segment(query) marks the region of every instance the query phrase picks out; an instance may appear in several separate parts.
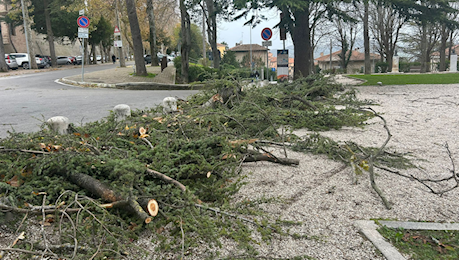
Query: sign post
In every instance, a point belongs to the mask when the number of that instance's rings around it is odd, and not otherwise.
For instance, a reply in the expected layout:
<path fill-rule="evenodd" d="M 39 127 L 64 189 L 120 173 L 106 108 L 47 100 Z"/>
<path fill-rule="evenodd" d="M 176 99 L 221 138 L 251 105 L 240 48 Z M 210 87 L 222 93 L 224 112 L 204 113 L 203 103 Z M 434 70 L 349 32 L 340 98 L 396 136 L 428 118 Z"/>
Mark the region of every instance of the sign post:
<path fill-rule="evenodd" d="M 80 10 L 80 12 L 79 12 L 81 16 L 77 18 L 77 25 L 79 26 L 78 31 L 78 37 L 82 39 L 82 83 L 84 80 L 84 70 L 85 52 L 84 39 L 87 38 L 89 38 L 89 31 L 88 26 L 89 28 L 90 21 L 88 17 L 81 15 L 84 14 L 84 10 Z"/>
<path fill-rule="evenodd" d="M 265 42 L 262 43 L 263 46 L 267 47 L 266 51 L 267 51 L 266 59 L 266 63 L 267 71 L 266 75 L 267 81 L 269 77 L 268 58 L 268 46 L 271 46 L 271 41 L 268 41 L 271 39 L 272 35 L 273 34 L 271 29 L 267 27 L 262 30 L 261 35 L 262 38 Z"/>

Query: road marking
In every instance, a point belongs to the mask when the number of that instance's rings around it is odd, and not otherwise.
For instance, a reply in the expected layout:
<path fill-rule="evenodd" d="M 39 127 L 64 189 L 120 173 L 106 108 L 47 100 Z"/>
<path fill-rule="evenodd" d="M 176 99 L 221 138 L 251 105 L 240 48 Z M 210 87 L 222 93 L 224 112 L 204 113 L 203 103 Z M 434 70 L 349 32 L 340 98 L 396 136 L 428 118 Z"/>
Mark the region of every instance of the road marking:
<path fill-rule="evenodd" d="M 36 74 L 23 74 L 25 75 L 20 75 L 10 76 L 0 77 L 0 80 L 5 79 L 11 79 L 20 78 L 33 76 Z"/>
<path fill-rule="evenodd" d="M 60 79 L 56 79 L 54 82 L 58 84 L 59 84 L 70 87 L 79 87 L 77 86 L 61 82 Z"/>

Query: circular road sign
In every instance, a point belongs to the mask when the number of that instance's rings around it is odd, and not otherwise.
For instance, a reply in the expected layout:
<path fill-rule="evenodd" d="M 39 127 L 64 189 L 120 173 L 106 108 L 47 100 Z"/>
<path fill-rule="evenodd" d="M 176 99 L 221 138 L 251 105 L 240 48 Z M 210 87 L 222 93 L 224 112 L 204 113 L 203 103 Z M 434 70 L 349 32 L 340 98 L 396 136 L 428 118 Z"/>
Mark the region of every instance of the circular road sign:
<path fill-rule="evenodd" d="M 264 28 L 261 33 L 262 39 L 267 41 L 271 39 L 272 35 L 272 30 L 269 28 Z"/>
<path fill-rule="evenodd" d="M 89 26 L 90 22 L 89 18 L 85 16 L 80 16 L 79 18 L 78 16 L 77 22 L 78 26 L 83 28 L 87 28 Z"/>

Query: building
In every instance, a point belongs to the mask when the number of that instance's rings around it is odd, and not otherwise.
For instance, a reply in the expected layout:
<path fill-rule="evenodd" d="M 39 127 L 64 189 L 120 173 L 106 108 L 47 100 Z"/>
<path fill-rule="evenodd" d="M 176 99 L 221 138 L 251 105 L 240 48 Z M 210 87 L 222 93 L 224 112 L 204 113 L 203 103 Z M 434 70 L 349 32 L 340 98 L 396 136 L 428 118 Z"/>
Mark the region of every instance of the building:
<path fill-rule="evenodd" d="M 221 58 L 223 57 L 227 49 L 227 46 L 223 44 L 217 43 L 217 49 L 219 50 Z"/>
<path fill-rule="evenodd" d="M 231 51 L 235 53 L 236 60 L 241 63 L 246 55 L 250 56 L 249 55 L 252 50 L 252 54 L 253 62 L 260 61 L 266 66 L 267 62 L 267 53 L 269 50 L 267 48 L 257 44 L 239 44 L 234 47 L 229 49 L 228 51 Z"/>
<path fill-rule="evenodd" d="M 337 69 L 341 69 L 340 63 L 340 59 L 339 55 L 341 52 L 341 50 L 335 52 L 330 55 L 325 55 L 324 56 L 322 52 L 320 57 L 315 59 L 315 63 L 317 62 L 321 70 Z M 352 53 L 347 68 L 347 74 L 350 74 L 360 72 L 364 70 L 364 63 L 365 57 L 364 53 L 361 53 L 356 49 L 352 51 Z M 371 53 L 370 55 L 371 63 L 377 63 L 380 59 L 380 55 Z"/>
<path fill-rule="evenodd" d="M 431 65 L 431 71 L 437 71 L 438 69 L 438 64 L 440 61 L 440 52 L 439 51 L 431 53 L 430 57 Z M 446 60 L 450 59 L 449 58 L 449 53 L 452 54 L 456 54 L 458 57 L 459 53 L 459 46 L 458 44 L 454 46 L 451 47 L 453 48 L 446 48 L 445 50 Z"/>

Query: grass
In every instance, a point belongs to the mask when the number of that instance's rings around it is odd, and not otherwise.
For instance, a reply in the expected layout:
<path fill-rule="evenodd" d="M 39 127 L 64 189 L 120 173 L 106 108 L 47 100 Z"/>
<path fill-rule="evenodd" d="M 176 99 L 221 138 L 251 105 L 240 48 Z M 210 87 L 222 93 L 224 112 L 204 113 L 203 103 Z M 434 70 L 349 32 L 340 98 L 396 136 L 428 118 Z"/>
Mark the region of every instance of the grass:
<path fill-rule="evenodd" d="M 410 259 L 419 260 L 448 260 L 459 259 L 459 231 L 417 230 L 405 230 L 401 228 L 397 229 L 383 227 L 378 230 L 386 239 L 390 241 L 392 245 L 396 247 L 400 252 L 411 256 Z"/>
<path fill-rule="evenodd" d="M 157 74 L 150 73 L 149 72 L 147 76 L 144 76 L 134 75 L 134 73 L 130 73 L 130 75 L 132 75 L 140 77 L 151 78 L 155 78 L 155 77 Z"/>
<path fill-rule="evenodd" d="M 392 74 L 354 75 L 349 75 L 352 77 L 366 80 L 366 82 L 360 85 L 377 85 L 377 82 L 381 82 L 385 85 L 395 85 L 418 84 L 454 84 L 459 83 L 459 73 L 444 73 L 442 74 Z"/>

